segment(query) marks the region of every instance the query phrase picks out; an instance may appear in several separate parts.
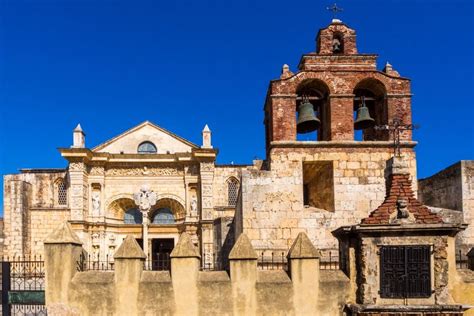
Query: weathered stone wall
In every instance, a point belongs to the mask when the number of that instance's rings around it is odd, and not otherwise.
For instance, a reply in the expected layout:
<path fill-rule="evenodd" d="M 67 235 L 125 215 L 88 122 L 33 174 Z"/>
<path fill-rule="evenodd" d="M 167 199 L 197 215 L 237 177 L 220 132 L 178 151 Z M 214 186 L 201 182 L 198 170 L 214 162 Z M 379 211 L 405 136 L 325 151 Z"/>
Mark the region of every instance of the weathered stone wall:
<path fill-rule="evenodd" d="M 337 243 L 331 232 L 340 226 L 356 224 L 382 203 L 385 197 L 387 160 L 391 158 L 393 152 L 389 146 L 379 148 L 373 147 L 359 147 L 354 142 L 351 148 L 339 147 L 335 145 L 326 148 L 316 144 L 302 148 L 274 148 L 271 153 L 271 170 L 250 169 L 242 171 L 242 205 L 241 214 L 236 215 L 236 220 L 241 221 L 236 223 L 236 235 L 243 231 L 248 235 L 256 249 L 270 249 L 286 251 L 300 232 L 306 232 L 314 244 L 321 250 L 337 249 Z M 303 207 L 303 164 L 317 161 L 332 162 L 334 167 L 333 175 L 334 191 L 334 211 L 320 209 L 313 207 Z M 404 154 L 407 158 L 413 183 L 416 184 L 416 173 L 415 154 L 407 148 Z"/>
<path fill-rule="evenodd" d="M 199 255 L 186 234 L 181 235 L 180 240 L 172 254 L 172 264 L 171 273 L 167 271 L 143 271 L 144 254 L 133 239 L 128 238 L 116 253 L 115 271 L 92 271 L 78 272 L 74 264 L 82 251 L 79 240 L 68 224 L 64 225 L 45 240 L 46 296 L 46 303 L 49 315 L 154 315 L 158 314 L 175 315 L 315 315 L 322 311 L 324 315 L 343 315 L 343 308 L 350 294 L 349 279 L 340 271 L 321 271 L 320 277 L 318 251 L 300 236 L 298 245 L 290 254 L 290 273 L 281 270 L 269 271 L 257 271 L 257 255 L 246 238 L 239 238 L 231 254 L 230 274 L 224 271 L 206 272 L 199 272 Z"/>
<path fill-rule="evenodd" d="M 462 197 L 461 162 L 459 162 L 443 170 L 428 178 L 418 180 L 418 192 L 420 200 L 426 205 L 462 211 Z"/>
<path fill-rule="evenodd" d="M 229 205 L 228 201 L 227 182 L 230 178 L 234 178 L 238 180 L 240 184 L 242 170 L 250 166 L 246 165 L 216 165 L 216 168 L 214 169 L 213 190 L 213 202 L 215 210 L 215 217 L 230 216 L 234 216 L 235 207 Z"/>
<path fill-rule="evenodd" d="M 30 209 L 30 219 L 29 234 L 31 249 L 31 254 L 43 256 L 44 247 L 43 242 L 50 233 L 62 223 L 69 220 L 70 214 L 67 209 L 57 209 L 59 210 L 51 209 L 42 210 L 40 209 Z"/>
<path fill-rule="evenodd" d="M 40 226 L 47 225 L 47 221 L 32 215 L 33 210 L 39 210 L 47 214 L 47 218 L 53 218 L 48 212 L 54 212 L 57 210 L 65 210 L 61 207 L 57 207 L 54 203 L 54 184 L 57 179 L 63 179 L 65 176 L 65 170 L 57 169 L 47 169 L 40 172 L 34 172 L 30 170 L 24 170 L 21 174 L 9 175 L 4 175 L 4 254 L 8 256 L 26 254 L 33 254 L 33 249 L 38 249 L 36 245 L 37 241 L 42 241 L 46 235 L 41 235 L 40 239 L 36 239 L 31 229 L 32 225 Z M 52 222 L 53 226 L 57 226 L 57 222 Z"/>
<path fill-rule="evenodd" d="M 464 255 L 474 244 L 474 161 L 466 161 L 464 160 L 454 164 L 430 177 L 418 180 L 419 188 L 419 196 L 421 201 L 425 204 L 431 206 L 461 211 L 462 215 L 463 221 L 469 225 L 467 229 L 459 234 L 457 245 Z"/>

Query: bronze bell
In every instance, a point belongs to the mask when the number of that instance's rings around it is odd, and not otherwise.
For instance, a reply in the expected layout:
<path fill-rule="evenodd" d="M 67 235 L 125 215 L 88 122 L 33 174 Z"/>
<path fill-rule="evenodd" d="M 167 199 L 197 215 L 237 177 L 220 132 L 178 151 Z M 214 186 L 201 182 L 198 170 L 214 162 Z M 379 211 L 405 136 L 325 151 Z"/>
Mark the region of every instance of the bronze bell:
<path fill-rule="evenodd" d="M 320 125 L 320 120 L 316 117 L 313 106 L 308 100 L 303 100 L 300 104 L 298 108 L 297 131 L 297 132 L 301 134 L 308 133 L 314 131 L 318 129 Z"/>
<path fill-rule="evenodd" d="M 357 130 L 361 130 L 373 127 L 375 125 L 375 121 L 370 115 L 369 110 L 365 104 L 365 102 L 364 97 L 361 97 L 362 103 L 362 105 L 358 108 L 355 122 L 354 123 L 354 129 Z"/>

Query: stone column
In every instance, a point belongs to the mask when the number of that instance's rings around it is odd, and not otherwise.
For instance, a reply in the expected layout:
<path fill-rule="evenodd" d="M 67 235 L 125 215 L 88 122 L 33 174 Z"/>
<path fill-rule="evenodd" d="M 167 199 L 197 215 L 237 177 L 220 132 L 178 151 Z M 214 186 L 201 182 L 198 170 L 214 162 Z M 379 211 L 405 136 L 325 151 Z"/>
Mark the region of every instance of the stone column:
<path fill-rule="evenodd" d="M 140 310 L 138 304 L 139 284 L 143 270 L 145 260 L 146 256 L 133 236 L 128 235 L 114 255 L 115 265 L 114 279 L 115 283 L 115 314 L 126 316 L 133 315 Z"/>
<path fill-rule="evenodd" d="M 257 277 L 257 254 L 251 244 L 250 241 L 246 235 L 242 233 L 237 240 L 229 255 L 230 265 L 230 275 L 232 287 L 233 301 L 233 310 L 236 315 L 257 315 L 256 285 Z"/>
<path fill-rule="evenodd" d="M 193 244 L 190 236 L 186 233 L 182 233 L 177 244 L 171 253 L 171 274 L 173 289 L 175 297 L 176 313 L 178 315 L 199 315 L 198 300 L 198 289 L 197 285 L 198 281 L 198 275 L 200 263 L 200 257 L 198 249 Z M 183 293 L 185 293 L 185 300 L 183 294 Z"/>
<path fill-rule="evenodd" d="M 320 253 L 314 246 L 306 234 L 301 232 L 297 237 L 292 246 L 288 254 L 288 259 L 290 275 L 293 285 L 293 302 L 295 311 L 297 315 L 312 315 L 317 314 L 318 306 L 319 283 Z"/>
<path fill-rule="evenodd" d="M 73 231 L 69 223 L 65 222 L 45 239 L 44 243 L 45 265 L 45 281 L 46 285 L 45 290 L 46 305 L 49 313 L 54 314 L 55 310 L 62 310 L 68 307 L 68 295 L 71 280 L 77 272 L 77 265 L 83 251 L 82 247 L 82 243 L 77 235 Z"/>
<path fill-rule="evenodd" d="M 88 196 L 87 181 L 86 164 L 82 161 L 74 161 L 69 163 L 69 184 L 70 182 L 69 191 L 69 204 L 71 212 L 71 220 L 78 221 L 85 220 L 84 214 L 87 213 L 88 205 Z"/>
<path fill-rule="evenodd" d="M 149 252 L 148 245 L 148 231 L 149 223 L 148 212 L 146 211 L 142 211 L 142 236 L 143 250 L 148 257 Z M 150 259 L 151 261 L 151 257 L 150 255 Z"/>
<path fill-rule="evenodd" d="M 354 107 L 353 102 L 354 95 L 350 94 L 344 94 L 336 95 L 332 94 L 334 95 L 330 95 L 329 113 L 330 127 L 330 140 L 334 141 L 337 140 L 347 140 L 351 141 L 354 140 L 354 117 L 353 119 Z"/>

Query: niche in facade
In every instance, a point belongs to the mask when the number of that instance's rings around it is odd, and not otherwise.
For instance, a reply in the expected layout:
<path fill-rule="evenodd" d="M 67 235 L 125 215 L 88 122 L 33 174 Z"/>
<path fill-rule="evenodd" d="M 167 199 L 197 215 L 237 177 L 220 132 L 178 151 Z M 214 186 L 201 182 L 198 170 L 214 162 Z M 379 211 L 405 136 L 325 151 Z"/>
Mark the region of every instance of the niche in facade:
<path fill-rule="evenodd" d="M 303 163 L 303 177 L 304 205 L 310 207 L 314 207 L 330 211 L 334 211 L 334 167 L 332 161 L 316 161 L 314 162 L 307 162 Z"/>

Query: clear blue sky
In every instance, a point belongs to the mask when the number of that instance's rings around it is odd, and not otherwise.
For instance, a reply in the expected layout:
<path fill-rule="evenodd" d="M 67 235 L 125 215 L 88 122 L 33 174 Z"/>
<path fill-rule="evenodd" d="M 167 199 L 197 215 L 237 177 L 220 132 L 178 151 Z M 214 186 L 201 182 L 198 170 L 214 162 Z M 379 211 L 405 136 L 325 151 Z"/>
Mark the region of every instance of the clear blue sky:
<path fill-rule="evenodd" d="M 145 120 L 149 120 L 196 143 L 201 143 L 201 128 L 207 123 L 213 131 L 213 142 L 220 150 L 219 163 L 249 163 L 255 157 L 264 158 L 263 103 L 269 81 L 279 76 L 282 64 L 287 63 L 295 70 L 301 54 L 314 51 L 316 31 L 330 23 L 331 14 L 325 9 L 332 1 L 157 1 L 1 0 L 0 8 L 0 174 L 15 173 L 19 168 L 66 167 L 56 148 L 71 146 L 72 130 L 79 121 L 87 135 L 87 146 L 92 147 Z M 388 60 L 401 75 L 412 79 L 414 121 L 422 126 L 414 135 L 417 141 L 418 177 L 425 177 L 461 159 L 474 159 L 474 138 L 473 21 L 474 1 L 362 1 L 338 1 L 345 11 L 339 17 L 357 32 L 358 48 L 361 53 L 379 53 L 379 69 Z"/>

